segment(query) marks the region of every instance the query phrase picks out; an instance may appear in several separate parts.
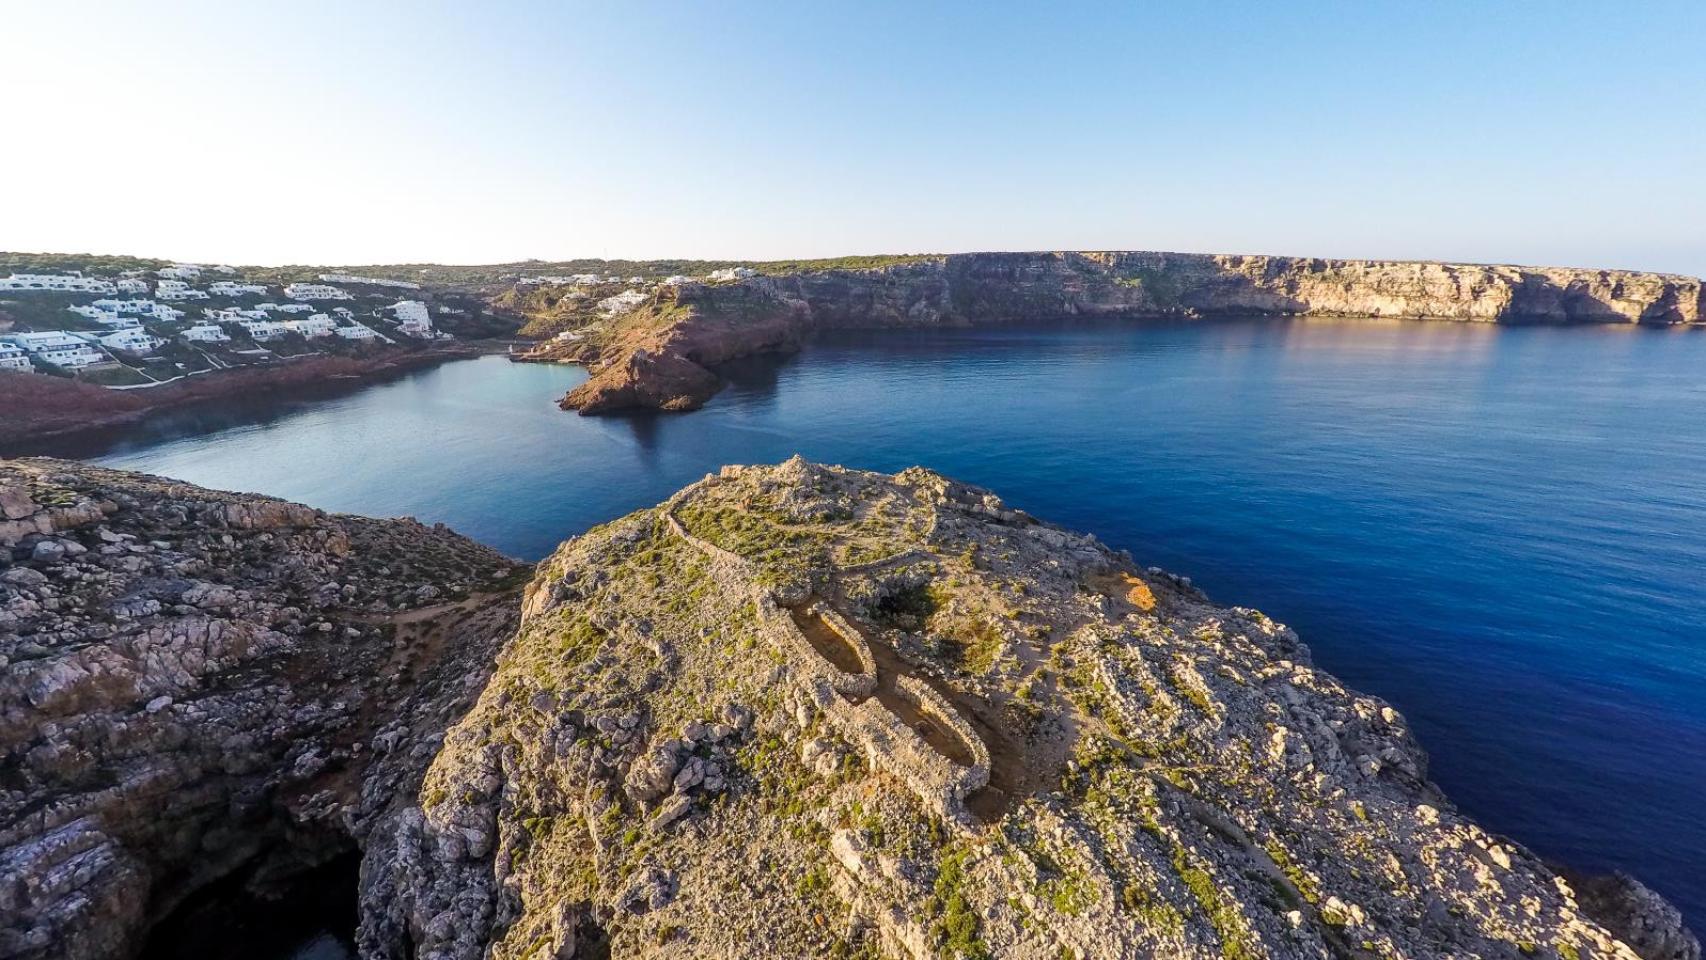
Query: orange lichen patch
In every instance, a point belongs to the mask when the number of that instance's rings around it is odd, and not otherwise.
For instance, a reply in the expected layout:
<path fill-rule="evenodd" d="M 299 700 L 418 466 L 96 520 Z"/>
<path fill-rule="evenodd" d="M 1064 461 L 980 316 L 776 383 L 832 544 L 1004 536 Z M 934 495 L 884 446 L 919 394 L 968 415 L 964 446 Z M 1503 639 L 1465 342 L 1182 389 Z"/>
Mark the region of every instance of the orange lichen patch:
<path fill-rule="evenodd" d="M 1155 596 L 1148 584 L 1142 578 L 1127 572 L 1119 572 L 1095 575 L 1089 578 L 1087 582 L 1095 590 L 1113 599 L 1120 600 L 1141 612 L 1153 612 L 1158 604 Z"/>
<path fill-rule="evenodd" d="M 1145 612 L 1153 611 L 1156 605 L 1156 601 L 1153 593 L 1145 581 L 1128 573 L 1121 573 L 1120 577 L 1129 588 L 1126 594 L 1126 600 L 1134 606 Z"/>

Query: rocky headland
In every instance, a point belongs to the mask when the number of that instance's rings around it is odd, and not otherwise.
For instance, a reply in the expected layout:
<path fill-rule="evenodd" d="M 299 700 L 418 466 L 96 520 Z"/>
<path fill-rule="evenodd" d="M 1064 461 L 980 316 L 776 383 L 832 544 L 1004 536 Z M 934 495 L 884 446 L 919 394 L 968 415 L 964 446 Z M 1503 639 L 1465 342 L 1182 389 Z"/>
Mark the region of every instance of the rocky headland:
<path fill-rule="evenodd" d="M 1293 632 L 1254 610 L 1216 606 L 1185 581 L 1007 507 L 995 496 L 918 468 L 892 477 L 793 461 L 778 467 L 726 468 L 660 505 L 590 531 L 542 562 L 526 596 L 524 620 L 477 704 L 448 735 L 413 808 L 400 811 L 368 849 L 361 944 L 368 957 L 587 957 L 1410 957 L 1697 958 L 1698 948 L 1671 908 L 1629 880 L 1608 900 L 1583 894 L 1520 845 L 1477 828 L 1427 781 L 1425 757 L 1397 712 L 1318 671 Z"/>
<path fill-rule="evenodd" d="M 792 349 L 820 330 L 1043 322 L 1099 317 L 1140 318 L 1258 315 L 1386 317 L 1505 323 L 1609 323 L 1698 324 L 1706 315 L 1702 282 L 1696 278 L 1629 271 L 1408 262 L 1130 252 L 1104 253 L 1049 252 L 899 258 L 894 264 L 863 269 L 812 269 L 756 276 L 721 284 L 686 283 L 660 287 L 650 303 L 582 339 L 552 345 L 548 355 L 587 364 L 593 376 L 565 397 L 562 406 L 588 415 L 631 409 L 689 410 L 701 405 L 721 387 L 714 367 L 741 356 Z"/>
<path fill-rule="evenodd" d="M 53 460 L 0 461 L 0 958 L 130 958 L 151 925 L 197 888 L 231 874 L 263 887 L 340 851 L 360 850 L 359 947 L 366 960 L 638 957 L 1089 958 L 1509 958 L 1699 960 L 1699 947 L 1671 906 L 1629 877 L 1568 877 L 1460 814 L 1427 778 L 1426 759 L 1399 713 L 1318 671 L 1295 633 L 1253 609 L 1217 606 L 1186 581 L 1008 507 L 995 495 L 917 468 L 890 477 L 795 460 L 774 467 L 728 467 L 667 500 L 568 540 L 514 592 L 511 562 L 450 532 L 405 521 L 366 520 Z"/>

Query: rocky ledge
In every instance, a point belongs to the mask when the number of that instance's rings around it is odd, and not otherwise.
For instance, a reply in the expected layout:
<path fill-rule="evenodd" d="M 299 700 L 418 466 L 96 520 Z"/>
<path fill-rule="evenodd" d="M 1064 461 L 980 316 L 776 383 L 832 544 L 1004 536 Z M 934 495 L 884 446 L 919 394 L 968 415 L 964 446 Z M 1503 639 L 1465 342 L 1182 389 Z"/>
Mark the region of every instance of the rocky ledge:
<path fill-rule="evenodd" d="M 560 346 L 561 357 L 588 364 L 593 376 L 563 399 L 563 408 L 591 414 L 633 409 L 689 410 L 701 405 L 721 387 L 713 367 L 740 356 L 792 349 L 815 330 L 1040 322 L 1096 317 L 1189 317 L 1243 315 L 1356 316 L 1512 323 L 1614 323 L 1697 324 L 1706 319 L 1706 292 L 1696 278 L 1629 271 L 1410 262 L 1125 252 L 970 254 L 914 259 L 875 269 L 810 271 L 780 276 L 757 276 L 730 284 L 664 286 L 651 303 L 582 339 Z"/>
<path fill-rule="evenodd" d="M 207 885 L 230 877 L 257 887 L 358 847 L 370 825 L 400 794 L 411 803 L 441 735 L 483 688 L 492 654 L 515 630 L 523 566 L 447 530 L 414 522 L 337 516 L 273 499 L 215 492 L 168 480 L 46 459 L 0 461 L 0 958 L 108 959 L 135 956 L 152 924 Z"/>
<path fill-rule="evenodd" d="M 1700 949 L 1671 907 L 1630 879 L 1566 880 L 1518 843 L 1488 833 L 1460 814 L 1427 778 L 1425 757 L 1398 712 L 1317 670 L 1295 633 L 1253 609 L 1218 607 L 1185 581 L 1007 507 L 994 495 L 916 468 L 892 477 L 794 461 L 775 467 L 726 468 L 661 504 L 587 532 L 543 562 L 526 594 L 523 620 L 476 704 L 448 734 L 413 802 L 396 806 L 366 833 L 360 945 L 366 958 L 681 957 L 1341 958 L 1416 957 L 1697 960 Z"/>

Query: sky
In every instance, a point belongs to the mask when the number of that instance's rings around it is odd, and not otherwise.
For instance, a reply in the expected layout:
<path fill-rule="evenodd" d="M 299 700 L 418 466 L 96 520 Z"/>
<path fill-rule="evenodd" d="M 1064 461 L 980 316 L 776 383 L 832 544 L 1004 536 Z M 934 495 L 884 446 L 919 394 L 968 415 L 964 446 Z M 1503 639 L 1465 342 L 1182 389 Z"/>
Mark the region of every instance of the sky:
<path fill-rule="evenodd" d="M 1403 3 L 757 2 L 175 2 L 171 0 L 0 0 L 0 250 L 129 254 L 244 264 L 482 263 L 580 257 L 758 259 L 969 250 L 1140 249 L 1623 267 L 1706 275 L 1706 2 Z"/>

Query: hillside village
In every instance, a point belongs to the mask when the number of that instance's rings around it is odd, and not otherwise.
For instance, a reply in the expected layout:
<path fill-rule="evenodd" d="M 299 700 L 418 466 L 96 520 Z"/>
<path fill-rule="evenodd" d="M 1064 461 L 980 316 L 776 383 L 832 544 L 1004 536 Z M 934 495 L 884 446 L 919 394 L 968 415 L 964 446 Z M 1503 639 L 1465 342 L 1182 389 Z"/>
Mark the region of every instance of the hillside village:
<path fill-rule="evenodd" d="M 494 299 L 494 303 L 517 314 L 524 322 L 520 334 L 541 342 L 516 358 L 527 360 L 564 360 L 566 350 L 606 329 L 608 323 L 651 303 L 661 291 L 689 284 L 715 285 L 735 282 L 755 276 L 759 271 L 741 265 L 710 270 L 698 275 L 671 274 L 661 278 L 590 273 L 559 275 L 517 275 L 505 278 L 514 286 Z"/>
<path fill-rule="evenodd" d="M 212 371 L 318 354 L 356 355 L 456 339 L 521 336 L 537 346 L 512 352 L 516 359 L 552 359 L 615 320 L 653 301 L 661 290 L 686 284 L 722 284 L 746 279 L 758 272 L 744 265 L 701 261 L 532 263 L 503 269 L 402 265 L 322 271 L 301 267 L 257 268 L 102 257 L 0 254 L 0 371 L 37 372 L 120 389 L 145 388 Z M 526 266 L 580 268 L 580 272 L 532 272 Z M 418 274 L 420 281 L 399 279 L 387 273 Z"/>
<path fill-rule="evenodd" d="M 333 273 L 319 275 L 314 282 L 258 283 L 233 267 L 178 263 L 152 269 L 16 271 L 0 278 L 0 371 L 34 372 L 74 378 L 118 389 L 146 387 L 205 372 L 314 354 L 345 354 L 455 339 L 434 320 L 461 320 L 480 305 L 440 298 L 409 281 Z"/>

